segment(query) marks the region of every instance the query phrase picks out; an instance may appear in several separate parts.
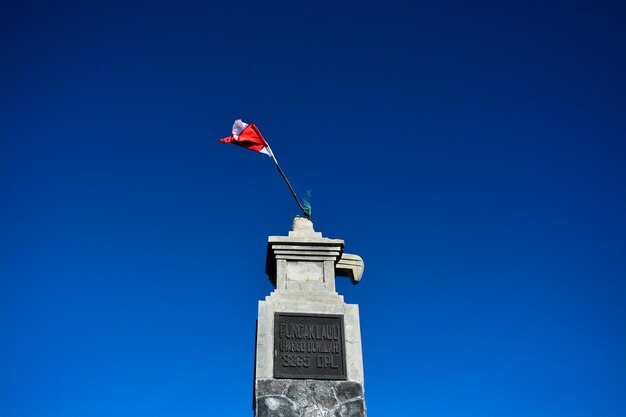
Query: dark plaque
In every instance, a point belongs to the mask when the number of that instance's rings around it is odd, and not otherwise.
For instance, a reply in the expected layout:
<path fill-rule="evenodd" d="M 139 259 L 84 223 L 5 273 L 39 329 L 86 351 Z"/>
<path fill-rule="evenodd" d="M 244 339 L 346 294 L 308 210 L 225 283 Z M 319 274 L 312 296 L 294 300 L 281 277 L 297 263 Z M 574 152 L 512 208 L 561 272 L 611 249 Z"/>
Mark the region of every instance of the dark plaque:
<path fill-rule="evenodd" d="M 320 379 L 330 379 L 343 380 L 347 379 L 346 369 L 345 342 L 343 316 L 339 315 L 324 315 L 281 313 L 275 313 L 274 320 L 275 333 L 274 338 L 274 378 Z"/>

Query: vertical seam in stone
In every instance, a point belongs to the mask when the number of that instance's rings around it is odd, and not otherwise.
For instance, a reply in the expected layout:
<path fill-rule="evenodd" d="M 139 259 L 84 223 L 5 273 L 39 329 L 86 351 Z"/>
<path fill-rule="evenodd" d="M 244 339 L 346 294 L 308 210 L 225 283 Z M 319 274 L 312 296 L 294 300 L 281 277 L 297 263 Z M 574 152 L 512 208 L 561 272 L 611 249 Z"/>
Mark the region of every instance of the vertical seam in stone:
<path fill-rule="evenodd" d="M 338 405 L 339 402 L 340 404 L 340 402 L 337 395 L 336 386 L 333 384 L 331 387 L 333 394 Z"/>

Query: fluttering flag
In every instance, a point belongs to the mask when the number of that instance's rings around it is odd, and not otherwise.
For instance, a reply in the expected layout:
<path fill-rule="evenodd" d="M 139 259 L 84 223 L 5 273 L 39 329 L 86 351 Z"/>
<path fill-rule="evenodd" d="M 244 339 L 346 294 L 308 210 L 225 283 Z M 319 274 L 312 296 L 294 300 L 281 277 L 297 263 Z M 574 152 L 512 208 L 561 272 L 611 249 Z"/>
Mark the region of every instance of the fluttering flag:
<path fill-rule="evenodd" d="M 298 205 L 307 218 L 311 218 L 311 209 L 310 204 L 303 206 L 286 176 L 277 161 L 269 145 L 259 130 L 253 122 L 248 124 L 239 119 L 233 123 L 231 136 L 220 139 L 221 143 L 230 143 L 258 152 L 268 155 L 274 162 L 279 172 L 285 181 Z"/>
<path fill-rule="evenodd" d="M 231 136 L 220 139 L 221 142 L 226 143 L 230 143 L 258 152 L 260 152 L 272 157 L 271 149 L 254 123 L 247 124 L 240 119 L 237 119 L 233 124 Z"/>

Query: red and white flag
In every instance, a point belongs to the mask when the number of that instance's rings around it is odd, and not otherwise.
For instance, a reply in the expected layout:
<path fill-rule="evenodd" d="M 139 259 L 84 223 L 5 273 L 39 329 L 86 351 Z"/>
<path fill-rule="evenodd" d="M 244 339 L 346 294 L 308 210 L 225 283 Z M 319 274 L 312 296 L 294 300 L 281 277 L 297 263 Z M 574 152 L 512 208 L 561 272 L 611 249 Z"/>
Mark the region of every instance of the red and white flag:
<path fill-rule="evenodd" d="M 240 119 L 237 119 L 233 124 L 231 136 L 220 139 L 221 142 L 226 143 L 230 143 L 258 152 L 263 153 L 271 157 L 271 149 L 254 123 L 247 124 Z"/>
<path fill-rule="evenodd" d="M 233 123 L 231 136 L 219 140 L 223 143 L 231 143 L 243 147 L 247 149 L 266 154 L 274 161 L 279 172 L 285 181 L 291 191 L 292 195 L 307 218 L 311 217 L 311 210 L 310 205 L 304 207 L 299 200 L 294 190 L 286 176 L 280 167 L 269 145 L 259 130 L 254 123 L 248 124 L 239 119 Z"/>

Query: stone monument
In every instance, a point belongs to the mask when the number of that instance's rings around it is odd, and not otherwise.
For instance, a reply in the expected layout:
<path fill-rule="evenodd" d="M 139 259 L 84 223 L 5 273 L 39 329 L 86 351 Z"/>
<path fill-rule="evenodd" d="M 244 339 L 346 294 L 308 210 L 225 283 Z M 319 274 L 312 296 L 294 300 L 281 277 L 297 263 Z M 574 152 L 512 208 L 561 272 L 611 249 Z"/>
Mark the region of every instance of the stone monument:
<path fill-rule="evenodd" d="M 253 405 L 256 417 L 365 417 L 366 411 L 363 390 L 364 381 L 358 305 L 345 303 L 335 289 L 335 276 L 350 277 L 355 284 L 360 281 L 364 265 L 361 257 L 344 253 L 344 240 L 326 238 L 314 230 L 312 222 L 302 217 L 296 217 L 288 236 L 270 236 L 268 240 L 266 271 L 276 289 L 262 301 L 259 300 L 256 343 Z"/>

